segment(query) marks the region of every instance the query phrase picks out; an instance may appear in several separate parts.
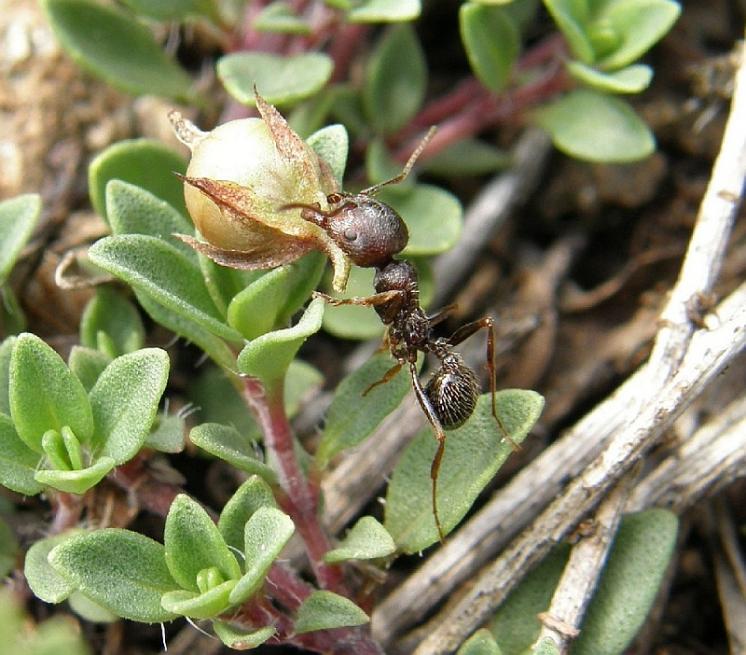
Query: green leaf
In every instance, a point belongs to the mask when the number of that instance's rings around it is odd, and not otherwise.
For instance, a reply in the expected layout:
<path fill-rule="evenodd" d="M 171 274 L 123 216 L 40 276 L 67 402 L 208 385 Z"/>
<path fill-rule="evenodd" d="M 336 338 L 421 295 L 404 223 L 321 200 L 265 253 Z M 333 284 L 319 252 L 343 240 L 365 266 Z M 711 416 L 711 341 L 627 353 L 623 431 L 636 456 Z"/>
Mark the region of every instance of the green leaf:
<path fill-rule="evenodd" d="M 537 645 L 531 650 L 531 655 L 561 655 L 559 649 L 557 645 L 550 637 L 546 637 Z"/>
<path fill-rule="evenodd" d="M 535 115 L 539 125 L 549 132 L 556 147 L 567 154 L 587 161 L 620 163 L 638 160 L 651 154 L 655 148 L 655 140 L 647 125 L 639 118 L 628 104 L 619 99 L 588 89 L 580 89 L 572 92 L 538 110 Z"/>
<path fill-rule="evenodd" d="M 338 84 L 332 87 L 334 99 L 334 101 L 330 109 L 332 116 L 341 123 L 345 125 L 346 129 L 352 134 L 353 138 L 368 133 L 368 123 L 364 116 L 361 94 L 357 89 L 349 85 Z"/>
<path fill-rule="evenodd" d="M 225 267 L 218 264 L 208 257 L 200 253 L 196 254 L 205 285 L 216 307 L 221 315 L 226 315 L 228 307 L 233 298 L 251 284 L 267 273 L 265 270 L 247 271 Z"/>
<path fill-rule="evenodd" d="M 489 631 L 485 629 L 479 629 L 470 638 L 466 640 L 458 650 L 456 655 L 502 655 L 502 652 Z"/>
<path fill-rule="evenodd" d="M 106 204 L 113 235 L 138 234 L 153 236 L 165 241 L 179 250 L 195 263 L 197 259 L 195 251 L 181 240 L 173 236 L 176 233 L 192 235 L 194 231 L 192 224 L 170 204 L 148 190 L 121 180 L 111 180 L 105 187 Z"/>
<path fill-rule="evenodd" d="M 24 331 L 27 325 L 25 315 L 11 287 L 7 285 L 5 286 L 0 286 L 0 333 L 4 333 L 7 335 L 14 335 Z"/>
<path fill-rule="evenodd" d="M 183 417 L 178 414 L 169 415 L 164 411 L 161 415 L 157 417 L 152 428 L 145 441 L 145 446 L 166 453 L 176 453 L 180 452 L 184 449 L 185 421 Z"/>
<path fill-rule="evenodd" d="M 255 648 L 263 643 L 276 634 L 276 629 L 271 626 L 264 627 L 252 632 L 248 632 L 234 628 L 227 623 L 220 621 L 213 621 L 213 629 L 216 635 L 227 647 L 237 650 L 247 650 Z"/>
<path fill-rule="evenodd" d="M 96 449 L 101 455 L 111 457 L 118 464 L 122 464 L 130 459 L 139 451 L 149 434 L 156 415 L 159 403 L 168 379 L 169 361 L 167 352 L 157 348 L 147 348 L 119 357 L 111 362 L 99 377 L 90 394 L 95 426 Z"/>
<path fill-rule="evenodd" d="M 233 383 L 236 378 L 225 370 L 215 366 L 206 366 L 191 380 L 187 390 L 187 396 L 189 400 L 196 408 L 194 423 L 218 423 L 235 428 L 248 442 L 252 440 L 257 441 L 261 439 L 261 434 L 237 388 Z"/>
<path fill-rule="evenodd" d="M 394 189 L 383 189 L 378 197 L 396 210 L 406 223 L 409 231 L 409 242 L 402 254 L 408 257 L 439 254 L 451 248 L 458 240 L 461 234 L 463 210 L 459 201 L 453 194 L 433 185 L 416 184 L 411 191 L 402 193 Z"/>
<path fill-rule="evenodd" d="M 421 0 L 363 0 L 350 9 L 347 15 L 347 20 L 352 23 L 376 23 L 409 21 L 419 17 L 421 10 Z"/>
<path fill-rule="evenodd" d="M 589 37 L 586 26 L 587 16 L 587 9 L 585 0 L 581 2 L 574 0 L 544 0 L 545 5 L 565 37 L 574 56 L 584 63 L 589 64 L 593 63 L 595 56 L 594 49 Z"/>
<path fill-rule="evenodd" d="M 173 502 L 167 516 L 164 530 L 165 560 L 171 574 L 183 589 L 200 592 L 197 583 L 198 575 L 202 570 L 217 567 L 224 580 L 237 580 L 241 574 L 239 564 L 223 539 L 216 525 L 201 506 L 185 494 L 179 494 Z"/>
<path fill-rule="evenodd" d="M 347 339 L 367 340 L 380 337 L 384 333 L 384 328 L 375 310 L 371 307 L 348 305 L 346 306 L 327 306 L 323 318 L 323 326 L 326 331 L 337 337 Z M 345 298 L 358 296 L 362 297 L 369 296 L 373 291 L 373 284 L 375 273 L 373 268 L 366 268 L 352 267 L 345 291 L 342 295 L 332 291 L 331 296 Z"/>
<path fill-rule="evenodd" d="M 247 522 L 260 507 L 276 507 L 276 502 L 270 486 L 259 476 L 253 475 L 244 482 L 227 502 L 222 511 L 217 525 L 226 543 L 231 547 L 243 552 L 245 546 L 245 527 Z"/>
<path fill-rule="evenodd" d="M 424 165 L 425 170 L 431 173 L 448 177 L 453 176 L 471 176 L 494 172 L 508 167 L 512 161 L 510 155 L 482 141 L 475 139 L 463 139 L 450 146 L 427 161 Z"/>
<path fill-rule="evenodd" d="M 298 412 L 304 399 L 322 386 L 325 377 L 315 368 L 309 364 L 299 359 L 296 359 L 291 362 L 285 380 L 284 395 L 285 411 L 286 415 L 290 418 L 294 417 Z"/>
<path fill-rule="evenodd" d="M 400 25 L 389 29 L 368 60 L 363 91 L 363 105 L 369 121 L 378 132 L 391 133 L 401 128 L 413 117 L 420 107 L 424 98 L 427 81 L 427 66 L 423 52 L 413 28 L 408 25 Z"/>
<path fill-rule="evenodd" d="M 366 362 L 363 366 L 346 377 L 338 386 L 326 416 L 325 428 L 316 453 L 316 460 L 319 467 L 323 469 L 328 465 L 330 459 L 343 450 L 358 445 L 397 407 L 408 392 L 410 387 L 408 366 L 404 366 L 392 380 L 385 384 L 378 385 L 363 397 L 363 393 L 373 384 L 379 381 L 396 363 L 388 353 L 379 353 Z M 349 411 L 351 407 L 355 408 L 354 412 Z"/>
<path fill-rule="evenodd" d="M 35 481 L 35 474 L 40 462 L 40 455 L 28 447 L 25 442 L 21 440 L 17 433 L 12 421 L 8 416 L 0 413 L 0 485 L 24 495 L 33 496 L 42 490 L 41 485 Z"/>
<path fill-rule="evenodd" d="M 624 0 L 608 3 L 602 14 L 603 19 L 608 22 L 615 33 L 621 37 L 621 43 L 614 51 L 597 62 L 600 67 L 607 70 L 614 70 L 631 64 L 646 52 L 669 31 L 677 19 L 681 11 L 680 3 L 669 0 Z"/>
<path fill-rule="evenodd" d="M 39 483 L 69 493 L 81 495 L 96 485 L 116 466 L 113 459 L 109 457 L 100 457 L 90 466 L 79 469 L 67 470 L 43 469 L 36 472 L 34 478 Z"/>
<path fill-rule="evenodd" d="M 229 94 L 241 103 L 252 106 L 255 104 L 254 89 L 255 86 L 267 102 L 276 105 L 290 105 L 311 96 L 320 90 L 330 79 L 333 68 L 332 60 L 324 53 L 307 53 L 284 56 L 259 52 L 242 52 L 223 56 L 217 63 L 217 74 Z"/>
<path fill-rule="evenodd" d="M 348 154 L 349 140 L 347 131 L 343 125 L 335 124 L 322 128 L 314 133 L 305 140 L 321 159 L 329 165 L 341 189 Z"/>
<path fill-rule="evenodd" d="M 393 554 L 396 550 L 396 545 L 392 537 L 376 519 L 370 516 L 364 516 L 353 526 L 337 548 L 328 551 L 324 557 L 324 561 L 331 564 L 349 560 L 364 560 L 380 558 Z"/>
<path fill-rule="evenodd" d="M 218 364 L 228 370 L 235 368 L 235 358 L 232 351 L 223 340 L 197 323 L 165 307 L 145 293 L 136 290 L 135 294 L 139 303 L 149 316 L 156 322 L 197 345 Z"/>
<path fill-rule="evenodd" d="M 490 393 L 480 396 L 474 415 L 466 424 L 448 433 L 438 482 L 437 499 L 440 521 L 446 534 L 459 523 L 483 489 L 512 452 L 512 445 L 506 440 L 491 413 Z M 394 472 L 388 488 L 385 510 L 385 527 L 394 538 L 400 550 L 409 554 L 420 551 L 438 540 L 432 506 L 430 470 L 437 444 L 431 429 L 427 427 L 419 433 L 405 450 Z M 502 390 L 496 394 L 497 413 L 503 426 L 515 443 L 523 441 L 539 417 L 544 399 L 536 392 L 519 390 Z"/>
<path fill-rule="evenodd" d="M 173 591 L 164 594 L 161 600 L 162 605 L 167 611 L 192 618 L 199 619 L 212 618 L 222 613 L 230 606 L 229 597 L 232 590 L 236 586 L 236 581 L 231 579 L 208 589 L 203 593 L 199 593 L 182 590 Z"/>
<path fill-rule="evenodd" d="M 96 623 L 112 623 L 118 621 L 119 617 L 100 605 L 96 603 L 80 592 L 73 591 L 67 599 L 71 609 L 80 617 L 89 622 Z M 65 650 L 60 651 L 55 651 L 49 654 L 53 655 L 58 652 L 68 652 Z"/>
<path fill-rule="evenodd" d="M 239 332 L 248 340 L 254 339 L 272 330 L 278 324 L 278 318 L 285 303 L 291 284 L 291 275 L 292 269 L 288 266 L 282 266 L 268 272 L 236 295 L 230 303 L 227 310 L 227 323 Z"/>
<path fill-rule="evenodd" d="M 10 369 L 10 364 L 12 352 L 16 338 L 12 336 L 7 338 L 0 343 L 0 413 L 10 415 L 9 383 Z"/>
<path fill-rule="evenodd" d="M 576 61 L 571 61 L 566 64 L 569 73 L 576 79 L 585 84 L 602 92 L 615 93 L 637 93 L 648 87 L 652 78 L 653 72 L 649 66 L 640 64 L 629 66 L 620 70 L 609 73 L 604 72 Z"/>
<path fill-rule="evenodd" d="M 49 555 L 49 561 L 52 567 L 89 598 L 121 617 L 140 622 L 153 623 L 171 620 L 175 616 L 161 607 L 160 599 L 163 594 L 178 588 L 166 566 L 163 546 L 153 540 L 138 533 L 114 528 L 109 528 L 74 536 L 54 548 Z"/>
<path fill-rule="evenodd" d="M 149 30 L 128 14 L 110 6 L 105 6 L 91 0 L 43 0 L 42 4 L 56 36 L 64 48 L 80 66 L 123 91 L 134 94 L 154 94 L 188 102 L 193 98 L 190 91 L 191 79 L 182 68 L 165 55 Z"/>
<path fill-rule="evenodd" d="M 306 339 L 320 329 L 324 310 L 324 303 L 322 299 L 315 299 L 309 305 L 301 318 L 295 326 L 265 334 L 246 345 L 238 356 L 237 363 L 240 372 L 261 379 L 267 389 L 277 386 L 284 376 L 289 365 Z"/>
<path fill-rule="evenodd" d="M 253 28 L 260 32 L 269 32 L 283 34 L 295 34 L 306 35 L 311 34 L 311 26 L 308 21 L 296 14 L 288 3 L 281 0 L 279 0 L 266 6 L 256 17 L 253 22 Z"/>
<path fill-rule="evenodd" d="M 678 528 L 678 520 L 674 513 L 657 508 L 626 516 L 622 521 L 597 590 L 591 602 L 579 637 L 573 647 L 573 653 L 579 655 L 617 655 L 625 651 L 641 627 L 655 599 L 674 550 Z"/>
<path fill-rule="evenodd" d="M 58 354 L 42 340 L 32 334 L 24 333 L 16 339 L 10 363 L 10 401 L 12 417 L 19 436 L 34 451 L 42 453 L 41 439 L 44 433 L 52 428 L 59 433 L 65 425 L 70 427 L 80 441 L 87 442 L 93 434 L 93 417 L 87 395 L 81 383 L 69 370 Z"/>
<path fill-rule="evenodd" d="M 107 184 L 112 180 L 120 180 L 147 191 L 166 202 L 179 211 L 182 216 L 188 216 L 184 200 L 183 185 L 173 172 L 184 174 L 186 170 L 186 161 L 180 154 L 156 141 L 145 139 L 119 141 L 101 152 L 91 161 L 88 170 L 89 193 L 94 210 L 108 222 L 106 195 Z"/>
<path fill-rule="evenodd" d="M 86 391 L 90 392 L 103 370 L 108 366 L 111 361 L 111 357 L 101 351 L 81 346 L 73 346 L 69 356 L 68 365 L 71 371 L 81 382 Z"/>
<path fill-rule="evenodd" d="M 327 86 L 318 93 L 312 97 L 302 102 L 291 110 L 286 117 L 291 129 L 305 139 L 328 123 L 327 117 L 332 109 L 337 95 L 338 87 L 332 86 Z"/>
<path fill-rule="evenodd" d="M 224 460 L 246 473 L 258 475 L 272 483 L 276 483 L 276 475 L 272 468 L 257 458 L 257 453 L 252 446 L 254 442 L 252 435 L 244 435 L 234 428 L 229 426 L 216 423 L 205 423 L 192 428 L 189 436 L 190 440 L 196 445 L 214 456 Z"/>
<path fill-rule="evenodd" d="M 295 634 L 301 634 L 314 631 L 341 627 L 362 625 L 369 622 L 369 618 L 364 611 L 349 599 L 328 591 L 316 591 L 311 594 L 298 609 L 294 629 Z"/>
<path fill-rule="evenodd" d="M 218 24 L 220 23 L 220 15 L 214 0 L 122 0 L 125 4 L 139 14 L 160 21 L 179 21 L 194 16 L 202 16 Z"/>
<path fill-rule="evenodd" d="M 49 603 L 59 603 L 65 600 L 75 589 L 75 585 L 59 574 L 49 563 L 48 557 L 52 549 L 76 535 L 81 534 L 81 530 L 75 530 L 42 539 L 32 545 L 27 552 L 24 561 L 24 575 L 33 593 L 42 600 Z"/>
<path fill-rule="evenodd" d="M 41 200 L 39 194 L 25 194 L 0 202 L 0 285 L 4 284 L 21 251 L 29 239 L 37 223 L 41 210 Z"/>
<path fill-rule="evenodd" d="M 101 286 L 96 289 L 96 294 L 87 305 L 81 318 L 80 331 L 80 338 L 82 345 L 93 349 L 97 348 L 112 358 L 141 348 L 144 342 L 145 332 L 139 313 L 132 303 L 111 287 Z M 109 339 L 101 339 L 102 332 Z"/>
<path fill-rule="evenodd" d="M 498 610 L 489 627 L 505 655 L 516 655 L 524 653 L 536 641 L 542 625 L 536 615 L 548 609 L 556 587 L 559 582 L 569 556 L 570 548 L 566 543 L 554 548 L 545 559 L 524 578 L 503 603 Z"/>
<path fill-rule="evenodd" d="M 237 583 L 230 596 L 231 603 L 235 604 L 242 603 L 253 595 L 260 588 L 269 569 L 291 537 L 294 531 L 294 525 L 290 517 L 274 507 L 263 506 L 258 508 L 251 516 L 246 523 L 244 531 L 245 547 L 245 573 Z"/>
<path fill-rule="evenodd" d="M 147 294 L 173 312 L 224 339 L 238 342 L 242 341 L 241 335 L 223 322 L 205 286 L 198 266 L 175 247 L 155 237 L 137 234 L 130 234 L 101 239 L 89 249 L 89 256 L 95 264 L 127 282 L 137 290 Z"/>
<path fill-rule="evenodd" d="M 520 35 L 508 12 L 497 6 L 486 6 L 468 2 L 461 6 L 459 13 L 460 32 L 470 65 L 476 76 L 484 86 L 495 94 L 504 88 L 508 82 L 520 50 Z"/>

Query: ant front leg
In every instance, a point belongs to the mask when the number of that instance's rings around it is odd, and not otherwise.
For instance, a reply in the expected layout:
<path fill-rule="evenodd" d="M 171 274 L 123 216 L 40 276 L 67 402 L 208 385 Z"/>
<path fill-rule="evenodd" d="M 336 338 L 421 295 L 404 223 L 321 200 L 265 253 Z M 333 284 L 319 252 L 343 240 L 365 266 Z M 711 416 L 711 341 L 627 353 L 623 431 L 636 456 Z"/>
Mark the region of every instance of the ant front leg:
<path fill-rule="evenodd" d="M 434 435 L 438 442 L 438 446 L 431 464 L 431 499 L 434 518 L 440 542 L 444 543 L 445 537 L 438 512 L 437 501 L 437 484 L 442 458 L 444 454 L 446 435 L 443 427 L 436 414 L 434 409 L 423 388 L 419 379 L 416 363 L 409 361 L 411 382 L 418 402 L 433 430 Z"/>
<path fill-rule="evenodd" d="M 345 298 L 336 298 L 315 290 L 312 294 L 314 298 L 322 298 L 329 304 L 334 306 L 352 305 L 374 307 L 384 304 L 403 296 L 405 292 L 401 290 L 391 290 L 383 292 L 377 293 L 370 296 Z"/>
<path fill-rule="evenodd" d="M 496 392 L 495 347 L 494 321 L 491 317 L 486 317 L 467 324 L 459 328 L 447 339 L 447 343 L 452 347 L 458 345 L 477 332 L 482 329 L 487 329 L 487 345 L 486 364 L 490 382 L 491 404 L 492 414 L 505 438 L 516 452 L 520 450 L 520 446 L 514 442 L 498 415 L 496 408 L 496 402 L 495 398 Z"/>

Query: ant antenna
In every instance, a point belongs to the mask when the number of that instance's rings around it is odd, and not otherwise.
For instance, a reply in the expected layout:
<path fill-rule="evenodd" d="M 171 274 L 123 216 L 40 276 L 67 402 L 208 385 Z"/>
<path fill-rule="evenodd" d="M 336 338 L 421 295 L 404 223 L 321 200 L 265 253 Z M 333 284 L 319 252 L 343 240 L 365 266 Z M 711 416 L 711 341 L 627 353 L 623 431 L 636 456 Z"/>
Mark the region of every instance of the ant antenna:
<path fill-rule="evenodd" d="M 408 176 L 415 163 L 436 132 L 437 128 L 433 125 L 428 131 L 410 157 L 401 172 L 393 178 L 362 190 L 359 193 L 363 195 L 374 195 L 383 187 L 392 184 L 397 184 L 405 180 Z"/>

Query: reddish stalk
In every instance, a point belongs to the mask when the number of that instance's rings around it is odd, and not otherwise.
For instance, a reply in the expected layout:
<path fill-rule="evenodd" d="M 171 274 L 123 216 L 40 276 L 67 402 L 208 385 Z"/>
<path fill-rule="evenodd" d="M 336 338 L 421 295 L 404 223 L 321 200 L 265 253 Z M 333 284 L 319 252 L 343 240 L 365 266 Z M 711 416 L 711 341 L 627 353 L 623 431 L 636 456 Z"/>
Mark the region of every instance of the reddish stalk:
<path fill-rule="evenodd" d="M 78 525 L 83 507 L 83 496 L 59 491 L 50 498 L 54 511 L 54 517 L 49 529 L 49 535 L 59 534 Z"/>

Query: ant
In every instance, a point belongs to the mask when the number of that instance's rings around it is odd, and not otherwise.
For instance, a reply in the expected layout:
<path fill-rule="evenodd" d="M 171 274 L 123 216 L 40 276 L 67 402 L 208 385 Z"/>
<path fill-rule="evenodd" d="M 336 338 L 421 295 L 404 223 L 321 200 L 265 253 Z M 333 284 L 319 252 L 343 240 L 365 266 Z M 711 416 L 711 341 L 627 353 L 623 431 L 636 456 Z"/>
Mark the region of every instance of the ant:
<path fill-rule="evenodd" d="M 497 414 L 496 403 L 494 319 L 487 317 L 465 324 L 447 337 L 434 337 L 433 328 L 450 316 L 457 307 L 453 303 L 428 316 L 420 305 L 417 271 L 409 262 L 393 258 L 407 246 L 409 235 L 405 223 L 393 208 L 374 197 L 381 188 L 404 181 L 435 131 L 432 127 L 397 176 L 353 194 L 338 192 L 326 196 L 331 209 L 322 210 L 319 204 L 292 203 L 283 205 L 281 209 L 301 209 L 301 218 L 322 228 L 358 267 L 376 268 L 374 283 L 375 293 L 371 296 L 336 299 L 319 292 L 314 294 L 332 305 L 357 305 L 373 307 L 388 330 L 386 340 L 392 356 L 397 362 L 379 380 L 368 387 L 363 396 L 375 387 L 391 380 L 404 365 L 408 365 L 412 386 L 418 402 L 432 428 L 438 446 L 431 465 L 433 515 L 440 540 L 445 541 L 437 506 L 437 482 L 446 441 L 446 430 L 458 428 L 473 414 L 480 391 L 476 375 L 454 348 L 481 329 L 487 329 L 487 352 L 486 361 L 490 379 L 492 414 L 505 438 L 517 449 Z M 420 352 L 433 355 L 441 362 L 423 388 L 415 365 Z"/>

